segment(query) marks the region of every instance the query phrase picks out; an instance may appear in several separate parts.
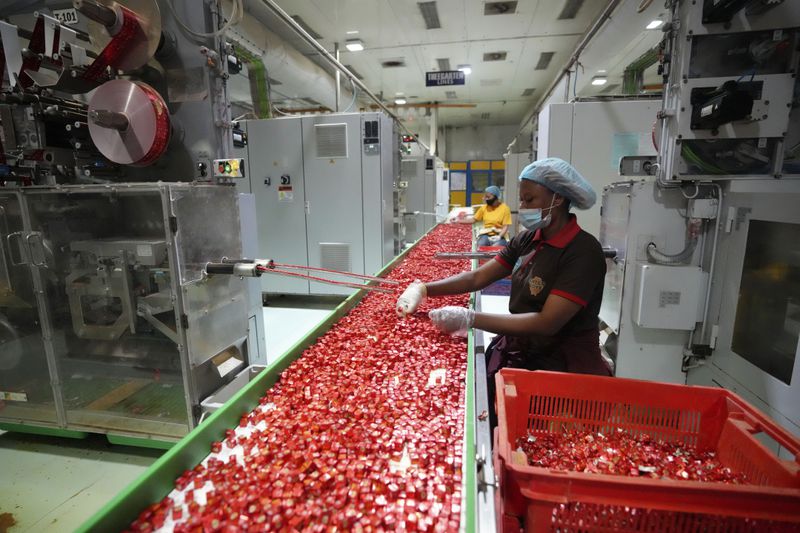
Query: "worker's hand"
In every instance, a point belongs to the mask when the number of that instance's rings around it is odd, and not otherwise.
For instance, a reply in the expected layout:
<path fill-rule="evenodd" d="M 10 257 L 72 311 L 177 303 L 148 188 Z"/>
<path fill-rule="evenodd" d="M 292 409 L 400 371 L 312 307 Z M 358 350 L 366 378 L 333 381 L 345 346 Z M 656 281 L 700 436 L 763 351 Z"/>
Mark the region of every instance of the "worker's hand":
<path fill-rule="evenodd" d="M 462 220 L 467 217 L 467 213 L 463 211 L 459 211 L 456 216 L 457 220 Z"/>
<path fill-rule="evenodd" d="M 493 236 L 489 236 L 488 239 L 490 243 L 491 244 L 495 245 L 496 244 L 500 241 L 502 237 L 500 235 L 497 235 Z"/>
<path fill-rule="evenodd" d="M 427 293 L 425 285 L 418 280 L 416 280 L 410 284 L 398 299 L 396 305 L 396 309 L 397 315 L 401 318 L 416 311 L 419 305 L 423 302 L 426 297 Z"/>
<path fill-rule="evenodd" d="M 451 306 L 447 306 L 429 311 L 429 317 L 437 328 L 446 333 L 456 336 L 465 336 L 468 329 L 472 328 L 475 317 L 475 311 L 463 307 Z"/>

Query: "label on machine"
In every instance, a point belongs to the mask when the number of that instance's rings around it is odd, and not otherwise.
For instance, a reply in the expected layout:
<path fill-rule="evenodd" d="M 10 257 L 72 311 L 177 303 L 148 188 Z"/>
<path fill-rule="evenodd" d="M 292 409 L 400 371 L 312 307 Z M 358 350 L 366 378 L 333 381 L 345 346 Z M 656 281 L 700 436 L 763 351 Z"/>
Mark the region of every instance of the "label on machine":
<path fill-rule="evenodd" d="M 74 25 L 78 23 L 78 18 L 76 9 L 72 8 L 64 9 L 53 10 L 53 15 L 61 24 L 70 25 Z"/>
<path fill-rule="evenodd" d="M 14 392 L 0 391 L 0 400 L 10 401 L 27 402 L 27 394 L 20 392 Z"/>
<path fill-rule="evenodd" d="M 278 188 L 278 202 L 293 202 L 293 185 L 280 185 Z"/>

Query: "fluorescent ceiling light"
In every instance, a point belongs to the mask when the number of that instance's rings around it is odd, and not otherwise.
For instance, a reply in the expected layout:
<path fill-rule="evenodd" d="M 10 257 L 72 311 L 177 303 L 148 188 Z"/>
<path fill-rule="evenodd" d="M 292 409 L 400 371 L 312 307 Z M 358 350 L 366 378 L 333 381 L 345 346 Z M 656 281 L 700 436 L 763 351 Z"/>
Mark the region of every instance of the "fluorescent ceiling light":
<path fill-rule="evenodd" d="M 470 66 L 468 65 L 458 65 L 457 70 L 464 72 L 465 76 L 471 74 L 472 70 Z"/>
<path fill-rule="evenodd" d="M 407 100 L 404 98 L 399 98 L 395 99 L 395 104 L 398 105 L 403 105 L 407 103 Z"/>
<path fill-rule="evenodd" d="M 646 29 L 651 30 L 659 28 L 664 22 L 661 20 L 652 20 L 651 22 L 647 24 Z"/>
<path fill-rule="evenodd" d="M 595 86 L 599 86 L 604 85 L 608 82 L 607 77 L 603 76 L 596 76 L 592 78 L 591 84 Z"/>
<path fill-rule="evenodd" d="M 353 52 L 360 51 L 364 50 L 363 42 L 359 39 L 355 39 L 351 40 L 346 40 L 346 47 L 349 51 Z"/>
<path fill-rule="evenodd" d="M 396 91 L 395 96 L 400 97 L 404 96 L 404 92 L 397 92 Z"/>
<path fill-rule="evenodd" d="M 360 32 L 357 30 L 350 30 L 352 31 L 347 31 L 346 34 L 351 35 L 357 34 Z"/>

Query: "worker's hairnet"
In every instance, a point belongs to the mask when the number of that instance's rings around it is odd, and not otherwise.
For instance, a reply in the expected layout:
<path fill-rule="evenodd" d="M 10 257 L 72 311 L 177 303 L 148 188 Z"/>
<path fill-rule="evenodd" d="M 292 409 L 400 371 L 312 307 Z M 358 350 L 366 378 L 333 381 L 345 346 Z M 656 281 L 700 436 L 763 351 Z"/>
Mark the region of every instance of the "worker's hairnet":
<path fill-rule="evenodd" d="M 528 180 L 537 183 L 566 198 L 579 209 L 588 209 L 596 203 L 596 193 L 586 179 L 570 164 L 559 158 L 546 158 L 534 162 L 526 166 L 519 175 L 519 180 Z"/>
<path fill-rule="evenodd" d="M 501 195 L 500 187 L 493 185 L 487 187 L 483 192 L 491 194 L 495 197 L 499 199 Z"/>

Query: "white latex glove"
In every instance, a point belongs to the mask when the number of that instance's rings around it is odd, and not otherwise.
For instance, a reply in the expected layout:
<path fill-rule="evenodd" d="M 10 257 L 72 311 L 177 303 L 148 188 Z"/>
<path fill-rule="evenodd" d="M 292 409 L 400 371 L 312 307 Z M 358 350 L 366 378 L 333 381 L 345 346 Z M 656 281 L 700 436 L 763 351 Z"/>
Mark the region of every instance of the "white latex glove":
<path fill-rule="evenodd" d="M 489 242 L 493 244 L 495 244 L 500 241 L 501 237 L 500 235 L 496 235 L 494 236 L 490 236 L 489 238 Z"/>
<path fill-rule="evenodd" d="M 462 307 L 450 306 L 440 308 L 429 311 L 429 317 L 437 328 L 446 333 L 456 336 L 465 336 L 468 329 L 472 328 L 475 316 L 475 311 Z"/>
<path fill-rule="evenodd" d="M 397 315 L 401 318 L 416 311 L 419 305 L 425 300 L 427 293 L 425 285 L 418 280 L 416 280 L 410 284 L 398 299 L 396 305 L 396 309 Z"/>

